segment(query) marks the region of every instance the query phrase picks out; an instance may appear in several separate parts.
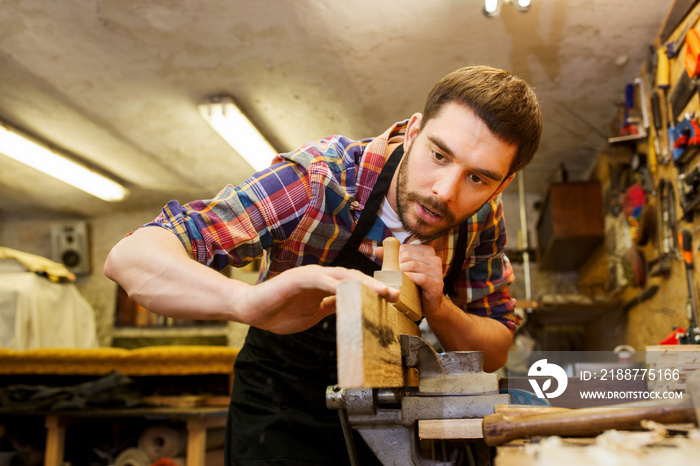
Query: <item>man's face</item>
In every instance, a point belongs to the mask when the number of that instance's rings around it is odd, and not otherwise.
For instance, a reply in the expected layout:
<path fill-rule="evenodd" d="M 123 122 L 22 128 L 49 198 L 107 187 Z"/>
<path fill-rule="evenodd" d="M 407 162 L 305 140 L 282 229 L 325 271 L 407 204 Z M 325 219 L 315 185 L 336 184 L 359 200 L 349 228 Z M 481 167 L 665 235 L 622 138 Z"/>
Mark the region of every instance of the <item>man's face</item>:
<path fill-rule="evenodd" d="M 504 189 L 513 176 L 507 177 L 517 146 L 500 141 L 469 108 L 454 103 L 448 103 L 430 120 L 421 128 L 421 117 L 418 113 L 412 117 L 408 127 L 404 144 L 409 144 L 400 165 L 396 180 L 395 207 L 404 228 L 420 240 L 427 242 L 439 236 L 475 213 L 487 202 Z"/>

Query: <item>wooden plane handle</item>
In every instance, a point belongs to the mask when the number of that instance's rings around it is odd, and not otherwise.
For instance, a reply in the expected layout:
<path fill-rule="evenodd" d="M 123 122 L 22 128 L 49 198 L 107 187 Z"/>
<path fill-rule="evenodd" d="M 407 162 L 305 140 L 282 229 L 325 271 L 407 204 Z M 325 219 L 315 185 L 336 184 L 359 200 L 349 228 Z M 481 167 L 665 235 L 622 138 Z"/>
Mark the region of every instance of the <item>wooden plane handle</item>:
<path fill-rule="evenodd" d="M 484 439 L 487 445 L 494 446 L 502 444 L 515 439 L 549 435 L 570 436 L 585 436 L 596 435 L 608 429 L 631 429 L 639 426 L 642 420 L 650 420 L 664 424 L 692 422 L 696 419 L 693 410 L 688 407 L 677 407 L 617 408 L 613 407 L 585 408 L 575 410 L 561 411 L 525 416 L 515 416 L 503 414 L 494 414 L 485 416 L 483 422 Z"/>
<path fill-rule="evenodd" d="M 399 254 L 400 241 L 394 237 L 388 237 L 382 241 L 383 251 L 383 261 L 381 269 L 383 271 L 399 271 L 399 262 L 398 258 Z"/>

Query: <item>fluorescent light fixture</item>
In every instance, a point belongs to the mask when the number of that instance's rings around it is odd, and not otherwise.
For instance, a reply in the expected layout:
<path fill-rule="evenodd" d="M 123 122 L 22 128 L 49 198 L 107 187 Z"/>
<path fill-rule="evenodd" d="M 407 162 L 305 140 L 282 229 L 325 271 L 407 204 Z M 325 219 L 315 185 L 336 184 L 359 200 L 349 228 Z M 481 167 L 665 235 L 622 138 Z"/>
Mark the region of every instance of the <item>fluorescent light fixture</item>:
<path fill-rule="evenodd" d="M 522 12 L 526 12 L 530 9 L 531 5 L 531 0 L 517 0 L 515 5 L 517 10 Z"/>
<path fill-rule="evenodd" d="M 235 104 L 232 97 L 225 95 L 210 96 L 204 103 L 199 105 L 199 113 L 227 143 L 232 146 L 257 172 L 270 166 L 272 160 L 278 153 Z"/>
<path fill-rule="evenodd" d="M 123 200 L 128 194 L 128 190 L 114 181 L 82 165 L 13 129 L 0 124 L 0 153 L 24 164 L 106 201 L 115 202 Z"/>
<path fill-rule="evenodd" d="M 501 4 L 500 0 L 484 0 L 484 7 L 483 12 L 487 17 L 491 17 L 496 16 L 500 12 L 500 8 Z"/>
<path fill-rule="evenodd" d="M 500 14 L 502 5 L 505 4 L 512 4 L 517 10 L 521 12 L 526 12 L 530 10 L 531 4 L 531 0 L 484 0 L 483 14 L 488 17 L 491 18 L 498 16 Z"/>

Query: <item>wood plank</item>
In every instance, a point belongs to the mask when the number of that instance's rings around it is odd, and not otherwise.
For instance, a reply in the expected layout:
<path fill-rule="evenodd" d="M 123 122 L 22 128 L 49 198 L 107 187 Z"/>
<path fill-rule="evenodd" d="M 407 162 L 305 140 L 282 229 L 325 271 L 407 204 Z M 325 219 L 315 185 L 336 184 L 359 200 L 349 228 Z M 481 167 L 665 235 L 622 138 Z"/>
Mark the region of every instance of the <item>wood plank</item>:
<path fill-rule="evenodd" d="M 205 403 L 206 396 L 200 395 L 174 395 L 172 396 L 145 396 L 141 399 L 146 405 L 161 406 L 169 406 L 185 408 L 203 406 Z"/>
<path fill-rule="evenodd" d="M 453 419 L 421 420 L 418 421 L 418 431 L 420 439 L 474 439 L 483 438 L 483 429 L 482 427 L 483 419 L 477 418 L 475 419 Z"/>
<path fill-rule="evenodd" d="M 373 291 L 357 280 L 341 282 L 338 288 L 336 306 L 337 320 L 338 373 L 339 385 L 344 388 L 379 388 L 398 387 L 416 384 L 415 369 L 405 370 L 402 364 L 400 341 L 400 336 L 404 334 L 420 336 L 420 331 L 416 324 Z"/>
<path fill-rule="evenodd" d="M 190 418 L 187 422 L 187 432 L 188 430 L 186 457 L 186 464 L 189 466 L 205 466 L 206 450 L 206 445 L 207 427 L 202 418 Z"/>
<path fill-rule="evenodd" d="M 570 408 L 555 407 L 549 406 L 525 405 L 519 405 L 499 404 L 494 407 L 494 413 L 506 414 L 512 416 L 523 416 L 548 413 L 554 412 L 569 411 Z"/>
<path fill-rule="evenodd" d="M 44 464 L 47 466 L 57 466 L 63 464 L 65 445 L 66 429 L 65 425 L 58 416 L 50 415 L 45 418 L 45 426 L 47 430 L 46 445 L 44 459 Z"/>

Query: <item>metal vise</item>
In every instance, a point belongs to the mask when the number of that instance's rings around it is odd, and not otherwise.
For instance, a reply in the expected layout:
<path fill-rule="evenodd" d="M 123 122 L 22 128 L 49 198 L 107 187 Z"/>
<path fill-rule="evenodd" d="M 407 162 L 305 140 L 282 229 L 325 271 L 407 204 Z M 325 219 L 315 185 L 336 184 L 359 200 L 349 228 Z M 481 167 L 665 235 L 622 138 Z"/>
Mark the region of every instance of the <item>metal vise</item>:
<path fill-rule="evenodd" d="M 345 389 L 337 386 L 329 386 L 326 393 L 326 402 L 328 409 L 338 409 L 352 466 L 358 465 L 351 428 L 357 430 L 374 453 L 385 466 L 429 465 L 434 466 L 447 466 L 454 463 L 427 459 L 421 455 L 418 434 L 418 420 L 482 418 L 494 412 L 495 404 L 508 404 L 510 399 L 508 394 L 499 394 L 497 375 L 483 372 L 483 353 L 478 351 L 437 353 L 432 346 L 420 337 L 408 335 L 401 335 L 402 358 L 405 366 L 419 369 L 419 387 Z"/>

